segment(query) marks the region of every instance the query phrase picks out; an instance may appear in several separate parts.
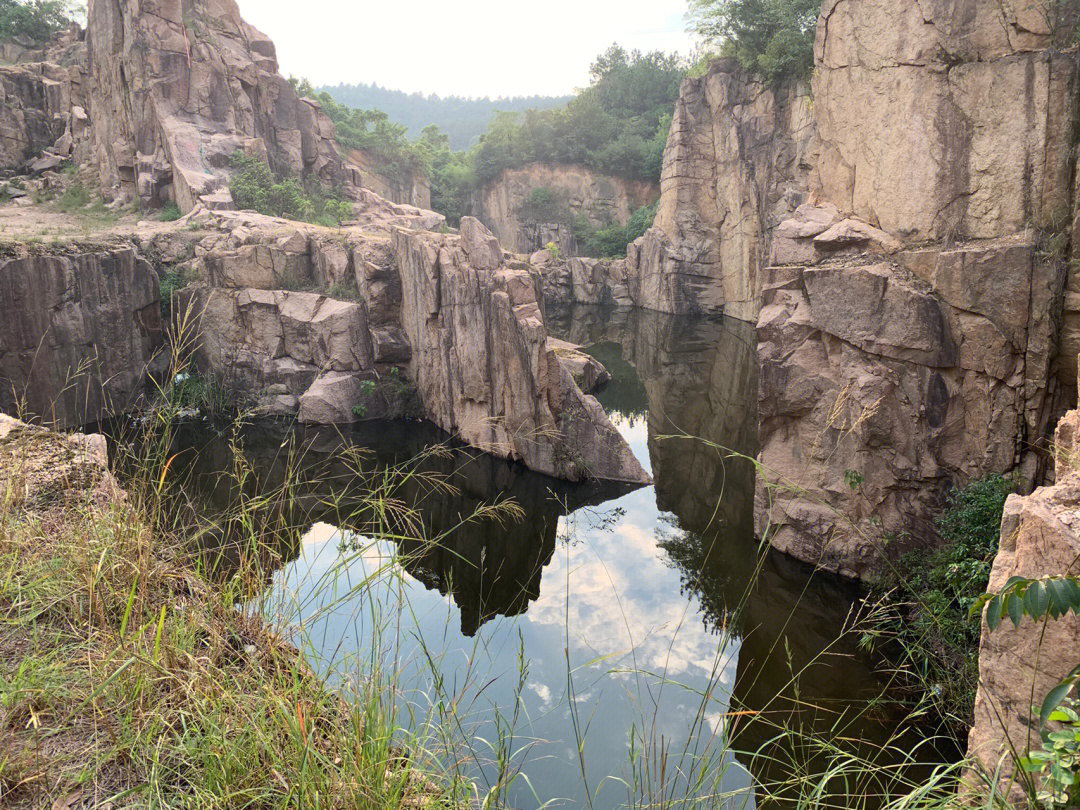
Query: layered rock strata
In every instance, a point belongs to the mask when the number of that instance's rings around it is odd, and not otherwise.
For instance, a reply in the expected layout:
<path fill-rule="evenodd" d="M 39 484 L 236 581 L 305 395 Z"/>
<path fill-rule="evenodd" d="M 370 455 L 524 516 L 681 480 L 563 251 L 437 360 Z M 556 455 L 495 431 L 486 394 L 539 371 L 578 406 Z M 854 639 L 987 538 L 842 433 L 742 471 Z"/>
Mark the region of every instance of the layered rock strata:
<path fill-rule="evenodd" d="M 68 251 L 38 252 L 21 251 L 0 258 L 0 409 L 8 413 L 33 415 L 49 423 L 66 426 L 95 422 L 105 415 L 122 411 L 143 393 L 147 375 L 162 363 L 161 351 L 163 342 L 157 272 L 129 245 L 102 245 Z"/>

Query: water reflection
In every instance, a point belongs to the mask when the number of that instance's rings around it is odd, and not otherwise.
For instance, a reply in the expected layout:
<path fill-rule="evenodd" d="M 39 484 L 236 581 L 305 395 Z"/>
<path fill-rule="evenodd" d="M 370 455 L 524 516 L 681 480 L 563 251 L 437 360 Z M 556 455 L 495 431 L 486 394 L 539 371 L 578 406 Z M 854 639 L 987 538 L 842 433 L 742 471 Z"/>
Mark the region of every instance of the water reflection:
<path fill-rule="evenodd" d="M 511 807 L 535 807 L 548 802 L 598 809 L 709 792 L 711 806 L 754 807 L 753 781 L 781 775 L 794 752 L 767 745 L 781 719 L 825 732 L 875 693 L 877 682 L 849 636 L 836 645 L 855 595 L 845 586 L 761 549 L 753 536 L 756 383 L 753 328 L 739 322 L 582 307 L 548 312 L 552 334 L 588 346 L 614 376 L 599 398 L 656 484 L 635 490 L 565 484 L 464 448 L 433 457 L 424 450 L 447 437 L 424 424 L 367 424 L 344 433 L 265 422 L 247 427 L 238 438 L 253 467 L 247 486 L 256 492 L 274 488 L 291 468 L 305 471 L 288 502 L 303 526 L 317 526 L 284 552 L 288 564 L 274 577 L 272 607 L 314 643 L 316 664 L 328 672 L 357 653 L 400 673 L 400 717 L 415 724 L 453 704 L 470 753 L 484 762 L 506 716 L 519 713 L 513 766 L 523 772 L 506 797 Z M 392 499 L 412 507 L 420 526 L 388 524 L 427 542 L 372 540 L 372 507 L 356 484 L 408 460 L 419 474 L 395 478 Z M 179 442 L 201 447 L 197 466 L 206 501 L 234 498 L 213 473 L 233 468 L 229 442 L 198 428 Z M 511 498 L 524 510 L 521 521 L 468 519 L 477 509 Z M 845 733 L 880 741 L 888 728 L 861 715 Z M 367 576 L 388 566 L 403 566 L 407 576 L 367 588 Z M 738 712 L 733 747 L 776 758 L 733 757 L 726 746 L 730 712 Z M 494 763 L 472 771 L 482 785 L 494 780 Z"/>

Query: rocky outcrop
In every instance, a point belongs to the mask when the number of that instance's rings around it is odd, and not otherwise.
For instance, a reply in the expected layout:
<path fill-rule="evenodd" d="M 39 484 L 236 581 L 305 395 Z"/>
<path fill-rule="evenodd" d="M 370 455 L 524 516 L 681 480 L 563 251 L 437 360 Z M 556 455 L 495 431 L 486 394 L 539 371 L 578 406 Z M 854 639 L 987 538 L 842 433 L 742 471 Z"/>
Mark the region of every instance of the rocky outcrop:
<path fill-rule="evenodd" d="M 880 563 L 886 547 L 895 554 L 935 538 L 933 520 L 945 492 L 955 483 L 1019 467 L 1030 480 L 1041 476 L 1041 456 L 1033 438 L 1045 435 L 1062 399 L 1051 373 L 1056 324 L 1044 315 L 1060 297 L 1063 278 L 1059 265 L 1041 259 L 1034 239 L 1022 236 L 990 243 L 979 242 L 946 250 L 928 248 L 903 252 L 891 258 L 833 259 L 812 267 L 775 269 L 776 281 L 766 288 L 758 326 L 759 392 L 762 476 L 757 497 L 757 528 L 779 549 L 847 576 L 864 576 Z"/>
<path fill-rule="evenodd" d="M 1072 45 L 1069 32 L 1075 30 L 1075 7 L 1050 0 L 1005 4 L 980 0 L 884 3 L 873 0 L 825 0 L 815 46 L 814 115 L 821 143 L 821 156 L 814 170 L 813 186 L 822 198 L 904 240 L 1001 237 L 1030 226 L 1049 227 L 1070 208 L 1070 127 L 1077 101 L 1075 52 L 1057 50 Z"/>
<path fill-rule="evenodd" d="M 548 341 L 543 312 L 540 276 L 525 263 L 507 263 L 496 239 L 476 219 L 463 218 L 460 236 L 394 230 L 392 242 L 402 281 L 402 323 L 413 350 L 413 372 L 429 417 L 442 428 L 495 455 L 522 460 L 530 469 L 571 480 L 594 477 L 605 480 L 641 482 L 649 479 L 596 400 L 582 393 Z"/>
<path fill-rule="evenodd" d="M 200 239 L 190 271 L 206 280 L 190 293 L 200 322 L 200 363 L 236 391 L 253 395 L 266 412 L 296 414 L 303 423 L 347 423 L 414 412 L 419 401 L 427 418 L 473 445 L 501 457 L 522 461 L 533 470 L 574 481 L 588 477 L 636 483 L 649 480 L 599 405 L 579 390 L 574 373 L 588 386 L 601 385 L 606 372 L 571 347 L 548 341 L 539 294 L 539 275 L 525 262 L 508 263 L 496 238 L 475 219 L 464 218 L 460 236 L 427 232 L 424 211 L 409 219 L 405 208 L 383 202 L 365 224 L 334 230 L 234 212 L 211 215 L 222 231 Z"/>
<path fill-rule="evenodd" d="M 384 199 L 400 204 L 409 205 L 424 209 L 431 208 L 431 194 L 430 181 L 421 171 L 414 169 L 389 168 L 379 163 L 373 156 L 361 150 L 353 149 L 348 151 L 348 160 L 358 169 L 362 185 Z"/>
<path fill-rule="evenodd" d="M 1075 370 L 1056 359 L 1075 339 L 1075 269 L 1068 269 L 1069 234 L 1062 232 L 1074 193 L 1071 176 L 1075 137 L 1077 51 L 1056 49 L 1053 13 L 1077 13 L 1060 4 L 1010 10 L 990 2 L 882 4 L 872 0 L 827 0 L 818 27 L 812 120 L 818 139 L 805 202 L 772 233 L 770 266 L 759 274 L 762 306 L 758 322 L 763 480 L 759 484 L 755 522 L 776 546 L 802 559 L 851 576 L 867 575 L 885 554 L 935 542 L 934 518 L 949 488 L 988 473 L 1016 469 L 1036 483 L 1046 474 L 1045 450 L 1054 421 L 1073 400 Z"/>
<path fill-rule="evenodd" d="M 66 425 L 85 424 L 125 409 L 143 392 L 147 375 L 161 359 L 162 336 L 158 276 L 150 264 L 141 258 L 131 246 L 102 245 L 49 252 L 20 250 L 0 257 L 0 405 L 0 411 L 33 416 L 51 424 Z"/>
<path fill-rule="evenodd" d="M 73 158 L 78 162 L 89 159 L 89 119 L 86 111 L 85 44 L 81 38 L 81 32 L 75 31 L 60 37 L 52 50 L 36 54 L 56 61 L 38 61 L 0 68 L 0 170 L 12 170 L 54 168 L 64 159 Z M 46 150 L 52 161 L 33 166 L 34 161 L 43 157 Z"/>
<path fill-rule="evenodd" d="M 704 77 L 684 79 L 664 155 L 660 201 L 653 228 L 629 248 L 628 273 L 637 279 L 639 305 L 666 312 L 721 312 L 750 321 L 757 315 L 761 269 L 768 264 L 770 235 L 783 219 L 807 198 L 807 178 L 814 163 L 816 146 L 813 105 L 806 87 L 776 90 L 740 69 L 734 59 L 715 60 Z"/>
<path fill-rule="evenodd" d="M 275 48 L 267 37 L 242 20 L 234 0 L 188 3 L 177 0 L 91 0 L 88 14 L 91 117 L 94 123 L 95 159 L 104 189 L 124 199 L 138 198 L 155 207 L 173 198 L 185 213 L 203 198 L 227 187 L 230 156 L 239 151 L 265 155 L 274 170 L 296 176 L 311 177 L 336 188 L 360 187 L 358 180 L 337 151 L 333 125 L 315 101 L 299 98 L 290 83 L 278 73 Z"/>
<path fill-rule="evenodd" d="M 1003 786 L 1008 786 L 1016 767 L 1015 756 L 1040 747 L 1039 720 L 1032 715 L 1032 704 L 1039 705 L 1048 692 L 1076 667 L 1076 652 L 1080 647 L 1080 619 L 1071 613 L 1059 619 L 1036 621 L 1025 617 L 1017 627 L 1007 619 L 993 632 L 984 622 L 979 652 L 979 684 L 968 752 L 987 774 L 999 774 Z M 1080 574 L 1077 567 L 1080 556 L 1080 443 L 1080 411 L 1070 411 L 1057 428 L 1055 452 L 1056 483 L 1027 496 L 1011 495 L 1006 503 L 1001 530 L 1001 545 L 992 569 L 988 592 L 999 592 L 1013 576 L 1034 579 Z M 1019 785 L 1011 784 L 1016 799 L 1025 799 Z"/>
<path fill-rule="evenodd" d="M 508 250 L 528 254 L 554 242 L 565 256 L 577 254 L 577 247 L 570 224 L 582 214 L 594 228 L 616 223 L 625 225 L 636 210 L 655 201 L 660 193 L 655 184 L 598 174 L 581 165 L 553 165 L 537 163 L 518 169 L 508 169 L 481 189 L 478 216 L 493 232 Z M 552 199 L 545 216 L 529 210 L 528 202 L 535 189 L 548 191 Z"/>

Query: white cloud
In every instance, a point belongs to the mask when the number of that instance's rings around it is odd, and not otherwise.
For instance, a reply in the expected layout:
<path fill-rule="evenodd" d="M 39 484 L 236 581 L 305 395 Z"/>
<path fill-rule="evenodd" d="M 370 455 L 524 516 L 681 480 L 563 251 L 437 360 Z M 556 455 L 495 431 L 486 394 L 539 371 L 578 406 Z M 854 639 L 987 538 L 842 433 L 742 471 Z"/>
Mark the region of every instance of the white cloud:
<path fill-rule="evenodd" d="M 307 77 L 316 84 L 359 83 L 375 82 L 388 88 L 445 95 L 496 96 L 568 93 L 588 83 L 588 69 L 595 56 L 616 41 L 628 48 L 689 52 L 692 43 L 683 18 L 687 0 L 549 0 L 543 3 L 482 0 L 459 3 L 431 0 L 403 2 L 332 0 L 307 0 L 301 4 L 279 0 L 239 0 L 243 17 L 274 39 L 283 73 Z"/>

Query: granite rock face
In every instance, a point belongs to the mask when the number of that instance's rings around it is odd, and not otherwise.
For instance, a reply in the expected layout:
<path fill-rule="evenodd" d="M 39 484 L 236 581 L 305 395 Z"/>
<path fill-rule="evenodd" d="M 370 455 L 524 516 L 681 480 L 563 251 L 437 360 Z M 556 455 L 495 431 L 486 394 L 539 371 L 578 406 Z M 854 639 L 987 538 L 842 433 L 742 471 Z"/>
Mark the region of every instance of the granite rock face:
<path fill-rule="evenodd" d="M 1040 745 L 1038 718 L 1033 717 L 1031 706 L 1040 704 L 1044 696 L 1076 666 L 1076 652 L 1080 647 L 1080 619 L 1070 613 L 1057 620 L 1034 621 L 1025 617 L 1018 627 L 1007 620 L 992 632 L 984 621 L 979 652 L 979 685 L 976 699 L 974 725 L 970 732 L 968 753 L 990 774 L 1000 767 L 1004 787 L 1017 766 L 1011 752 L 1023 753 Z M 1006 503 L 1002 522 L 1000 550 L 993 564 L 988 592 L 999 592 L 1013 576 L 1035 579 L 1078 574 L 1077 561 L 1080 556 L 1080 456 L 1080 411 L 1070 411 L 1058 425 L 1055 451 L 1056 483 L 1027 496 L 1011 495 Z M 1018 801 L 1026 798 L 1016 785 L 1011 786 Z"/>
<path fill-rule="evenodd" d="M 733 59 L 716 60 L 704 77 L 684 79 L 665 151 L 659 205 L 653 228 L 629 248 L 627 264 L 635 289 L 631 297 L 641 306 L 666 312 L 720 312 L 751 321 L 757 313 L 760 288 L 759 272 L 768 262 L 771 233 L 784 217 L 807 199 L 807 181 L 815 156 L 816 142 L 813 106 L 805 86 L 778 91 L 739 68 Z"/>
<path fill-rule="evenodd" d="M 478 218 L 484 222 L 509 251 L 528 254 L 543 248 L 549 243 L 554 242 L 566 257 L 576 255 L 577 247 L 570 225 L 577 216 L 584 216 L 593 227 L 600 227 L 613 223 L 625 225 L 637 208 L 654 203 L 660 194 L 656 184 L 597 174 L 583 165 L 553 165 L 536 163 L 517 169 L 508 169 L 480 190 Z M 553 193 L 560 216 L 550 221 L 538 221 L 528 210 L 528 202 L 533 190 L 543 189 Z"/>
<path fill-rule="evenodd" d="M 650 480 L 595 399 L 582 393 L 548 341 L 543 312 L 540 276 L 525 263 L 502 261 L 493 268 L 492 236 L 479 222 L 464 218 L 461 237 L 396 230 L 391 238 L 402 281 L 402 324 L 413 350 L 413 372 L 429 417 L 442 428 L 495 455 L 521 460 L 531 469 L 576 481 L 587 477 L 626 482 L 644 482 Z"/>
<path fill-rule="evenodd" d="M 201 200 L 226 189 L 230 157 L 239 151 L 266 156 L 273 169 L 295 176 L 313 177 L 328 185 L 347 189 L 361 185 L 336 149 L 333 125 L 315 101 L 298 97 L 289 81 L 279 74 L 274 43 L 243 20 L 234 0 L 209 0 L 192 4 L 174 0 L 91 0 L 88 13 L 89 68 L 91 77 L 90 114 L 94 123 L 94 155 L 104 190 L 124 199 L 140 198 L 149 205 L 159 205 L 172 198 L 187 213 Z"/>
<path fill-rule="evenodd" d="M 758 325 L 759 391 L 762 478 L 758 487 L 756 527 L 780 550 L 848 576 L 863 577 L 884 559 L 886 535 L 896 538 L 889 546 L 891 554 L 934 542 L 933 518 L 950 486 L 993 472 L 1019 468 L 1032 480 L 1044 474 L 1038 448 L 1024 438 L 1045 435 L 1063 399 L 1051 372 L 1054 324 L 1041 315 L 1061 293 L 1062 268 L 1041 258 L 1032 239 L 1019 237 L 990 243 L 979 242 L 944 250 L 926 248 L 901 253 L 891 258 L 836 259 L 806 268 L 788 268 L 766 289 Z"/>
<path fill-rule="evenodd" d="M 124 410 L 143 393 L 147 375 L 158 366 L 163 339 L 157 273 L 131 246 L 102 246 L 71 253 L 22 253 L 0 259 L 0 408 L 3 412 L 29 414 L 47 423 L 65 426 L 85 424 Z"/>
<path fill-rule="evenodd" d="M 497 239 L 476 219 L 464 218 L 458 236 L 423 231 L 423 211 L 410 222 L 399 207 L 385 202 L 369 211 L 366 225 L 334 230 L 235 212 L 211 214 L 220 231 L 198 241 L 191 271 L 206 280 L 190 294 L 200 323 L 200 362 L 234 390 L 252 395 L 268 413 L 296 413 L 303 423 L 348 423 L 373 418 L 413 415 L 419 401 L 427 418 L 466 442 L 501 457 L 523 461 L 529 468 L 571 481 L 589 477 L 637 483 L 649 480 L 597 402 L 579 390 L 574 374 L 587 386 L 601 386 L 607 373 L 589 357 L 547 338 L 539 293 L 540 277 L 526 262 L 507 262 Z"/>
<path fill-rule="evenodd" d="M 1076 52 L 1061 50 L 1076 22 L 1056 17 L 1076 12 L 1049 0 L 1005 4 L 983 0 L 922 0 L 918 3 L 893 3 L 882 0 L 825 0 L 815 45 L 814 114 L 822 147 L 812 183 L 821 198 L 901 239 L 990 238 L 1012 234 L 1031 224 L 1044 228 L 1069 207 L 1070 180 L 1069 129 L 1076 103 Z"/>

